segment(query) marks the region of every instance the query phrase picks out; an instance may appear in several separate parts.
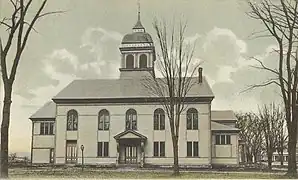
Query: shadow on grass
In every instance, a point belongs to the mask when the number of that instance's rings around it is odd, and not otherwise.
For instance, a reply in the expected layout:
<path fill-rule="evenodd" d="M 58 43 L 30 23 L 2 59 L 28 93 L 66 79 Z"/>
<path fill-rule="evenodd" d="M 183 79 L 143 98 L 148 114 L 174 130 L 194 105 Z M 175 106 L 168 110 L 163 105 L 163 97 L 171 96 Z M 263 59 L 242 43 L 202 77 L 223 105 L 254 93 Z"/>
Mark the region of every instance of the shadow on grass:
<path fill-rule="evenodd" d="M 124 171 L 125 172 L 107 171 L 95 171 L 86 170 L 84 171 L 76 170 L 52 171 L 31 171 L 27 171 L 19 172 L 15 171 L 10 173 L 10 178 L 95 178 L 99 179 L 103 178 L 105 179 L 109 178 L 130 179 L 140 179 L 163 178 L 179 178 L 179 179 L 183 178 L 192 179 L 204 178 L 227 179 L 281 179 L 290 178 L 284 174 L 268 173 L 246 173 L 224 172 L 220 173 L 208 172 L 181 172 L 179 176 L 173 176 L 172 172 L 144 172 L 134 171 L 130 172 Z"/>

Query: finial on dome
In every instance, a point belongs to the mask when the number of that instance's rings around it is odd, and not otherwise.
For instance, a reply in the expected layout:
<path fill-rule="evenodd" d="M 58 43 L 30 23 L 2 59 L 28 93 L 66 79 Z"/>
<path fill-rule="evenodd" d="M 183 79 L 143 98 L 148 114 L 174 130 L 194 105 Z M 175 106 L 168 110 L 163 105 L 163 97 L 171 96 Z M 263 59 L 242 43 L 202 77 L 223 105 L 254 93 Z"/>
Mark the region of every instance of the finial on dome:
<path fill-rule="evenodd" d="M 138 17 L 137 22 L 133 28 L 133 32 L 145 32 L 145 28 L 143 26 L 141 22 L 140 15 L 140 0 L 137 1 L 138 9 Z"/>
<path fill-rule="evenodd" d="M 138 0 L 137 4 L 138 6 L 138 21 L 140 21 L 140 0 Z"/>

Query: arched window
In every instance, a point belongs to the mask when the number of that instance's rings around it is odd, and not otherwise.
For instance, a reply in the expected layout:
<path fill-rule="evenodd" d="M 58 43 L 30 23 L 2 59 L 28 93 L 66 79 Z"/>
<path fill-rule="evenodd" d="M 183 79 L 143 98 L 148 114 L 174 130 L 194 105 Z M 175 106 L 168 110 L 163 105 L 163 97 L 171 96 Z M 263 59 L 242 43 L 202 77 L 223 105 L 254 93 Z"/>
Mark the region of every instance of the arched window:
<path fill-rule="evenodd" d="M 72 131 L 73 131 L 77 130 L 78 126 L 78 114 L 76 110 L 69 110 L 67 114 L 67 130 Z"/>
<path fill-rule="evenodd" d="M 139 59 L 139 67 L 142 68 L 147 68 L 147 56 L 144 54 L 142 54 Z"/>
<path fill-rule="evenodd" d="M 155 110 L 154 113 L 154 130 L 165 130 L 165 113 L 163 109 L 159 108 Z"/>
<path fill-rule="evenodd" d="M 130 54 L 126 56 L 126 68 L 134 68 L 134 56 Z"/>
<path fill-rule="evenodd" d="M 132 129 L 133 130 L 137 130 L 137 112 L 133 109 L 129 109 L 128 111 L 127 109 L 126 116 L 126 130 Z"/>
<path fill-rule="evenodd" d="M 105 109 L 104 109 L 100 111 L 98 115 L 98 130 L 109 130 L 110 120 L 109 112 Z"/>
<path fill-rule="evenodd" d="M 191 108 L 187 110 L 187 130 L 198 130 L 198 111 L 195 109 L 193 108 Z"/>

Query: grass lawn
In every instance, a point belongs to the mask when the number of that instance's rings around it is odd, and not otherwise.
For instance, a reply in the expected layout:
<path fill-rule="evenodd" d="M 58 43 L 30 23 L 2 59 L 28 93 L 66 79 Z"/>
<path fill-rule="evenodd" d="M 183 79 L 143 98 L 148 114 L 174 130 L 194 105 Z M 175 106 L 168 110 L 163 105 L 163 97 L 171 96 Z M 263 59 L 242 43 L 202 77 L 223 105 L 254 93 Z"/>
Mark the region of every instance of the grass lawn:
<path fill-rule="evenodd" d="M 130 171 L 125 172 L 113 171 L 94 171 L 85 169 L 83 172 L 80 170 L 75 170 L 53 171 L 49 170 L 37 171 L 28 170 L 19 172 L 15 171 L 10 172 L 10 178 L 60 178 L 93 178 L 100 179 L 104 178 L 105 179 L 109 178 L 130 179 L 143 179 L 166 178 L 174 178 L 171 176 L 171 172 L 144 172 L 134 171 L 130 172 Z M 221 179 L 276 179 L 287 178 L 283 174 L 271 173 L 265 173 L 255 172 L 257 173 L 242 172 L 238 173 L 234 172 L 225 172 L 221 173 L 207 172 L 182 172 L 180 176 L 176 178 L 196 179 L 200 178 L 209 179 L 207 178 Z"/>

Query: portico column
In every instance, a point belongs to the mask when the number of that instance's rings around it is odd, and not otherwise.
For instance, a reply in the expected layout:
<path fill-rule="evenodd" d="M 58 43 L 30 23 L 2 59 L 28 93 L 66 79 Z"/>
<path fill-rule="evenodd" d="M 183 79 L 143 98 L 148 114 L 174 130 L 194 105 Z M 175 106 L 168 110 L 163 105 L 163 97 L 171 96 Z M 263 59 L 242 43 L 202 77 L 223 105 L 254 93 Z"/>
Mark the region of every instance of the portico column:
<path fill-rule="evenodd" d="M 116 143 L 117 143 L 117 147 L 116 160 L 116 166 L 118 166 L 119 162 L 119 155 L 120 151 L 119 140 L 117 140 Z"/>
<path fill-rule="evenodd" d="M 141 167 L 145 166 L 144 165 L 144 160 L 145 156 L 144 151 L 144 142 L 142 139 L 141 144 Z"/>

